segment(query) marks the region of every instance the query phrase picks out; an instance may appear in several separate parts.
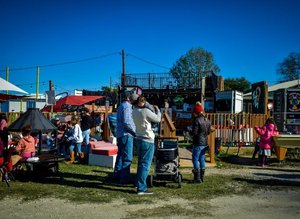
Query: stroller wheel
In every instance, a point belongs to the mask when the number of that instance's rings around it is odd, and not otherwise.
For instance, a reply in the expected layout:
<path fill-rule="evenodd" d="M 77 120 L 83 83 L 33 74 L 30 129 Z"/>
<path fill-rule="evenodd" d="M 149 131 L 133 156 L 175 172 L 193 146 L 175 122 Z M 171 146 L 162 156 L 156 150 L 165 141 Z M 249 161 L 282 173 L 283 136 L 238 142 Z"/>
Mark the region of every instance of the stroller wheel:
<path fill-rule="evenodd" d="M 178 183 L 178 188 L 181 188 L 182 178 L 182 174 L 180 173 L 178 173 L 177 180 L 176 180 Z"/>
<path fill-rule="evenodd" d="M 147 179 L 148 181 L 147 186 L 149 187 L 153 187 L 153 175 L 149 175 Z"/>

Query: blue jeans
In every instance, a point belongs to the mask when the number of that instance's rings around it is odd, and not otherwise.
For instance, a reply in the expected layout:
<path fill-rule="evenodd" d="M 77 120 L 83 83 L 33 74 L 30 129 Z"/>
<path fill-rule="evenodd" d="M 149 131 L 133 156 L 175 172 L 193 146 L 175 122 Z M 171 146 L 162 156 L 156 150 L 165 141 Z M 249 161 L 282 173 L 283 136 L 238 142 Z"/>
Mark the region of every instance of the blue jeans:
<path fill-rule="evenodd" d="M 147 190 L 147 179 L 150 169 L 151 166 L 154 153 L 154 143 L 149 142 L 139 139 L 136 140 L 137 148 L 138 160 L 137 179 L 137 192 L 143 192 Z"/>
<path fill-rule="evenodd" d="M 75 145 L 77 149 L 77 153 L 81 153 L 81 144 L 83 143 L 80 143 L 72 142 L 69 148 L 70 152 L 74 152 L 74 151 Z"/>
<path fill-rule="evenodd" d="M 90 134 L 91 130 L 90 129 L 86 129 L 88 130 L 82 131 L 83 142 L 85 143 L 85 154 L 89 154 L 89 149 L 90 145 L 89 142 L 90 138 Z"/>
<path fill-rule="evenodd" d="M 118 151 L 116 160 L 114 173 L 115 177 L 119 178 L 120 179 L 120 183 L 126 183 L 130 181 L 130 167 L 132 162 L 133 154 L 133 137 L 130 135 L 126 135 L 119 138 L 117 138 Z"/>
<path fill-rule="evenodd" d="M 192 159 L 194 169 L 200 169 L 198 168 L 204 169 L 205 167 L 205 153 L 208 147 L 206 146 L 193 146 Z"/>

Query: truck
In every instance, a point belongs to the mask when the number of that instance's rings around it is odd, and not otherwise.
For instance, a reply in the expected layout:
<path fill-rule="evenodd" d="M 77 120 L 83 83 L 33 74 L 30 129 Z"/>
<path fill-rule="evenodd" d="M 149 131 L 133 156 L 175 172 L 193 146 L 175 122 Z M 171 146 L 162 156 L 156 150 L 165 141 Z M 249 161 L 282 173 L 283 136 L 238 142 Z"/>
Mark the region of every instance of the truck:
<path fill-rule="evenodd" d="M 243 111 L 243 93 L 235 90 L 232 90 L 228 91 L 220 91 L 216 93 L 215 98 L 215 112 L 218 113 L 227 113 L 234 114 L 239 113 Z"/>

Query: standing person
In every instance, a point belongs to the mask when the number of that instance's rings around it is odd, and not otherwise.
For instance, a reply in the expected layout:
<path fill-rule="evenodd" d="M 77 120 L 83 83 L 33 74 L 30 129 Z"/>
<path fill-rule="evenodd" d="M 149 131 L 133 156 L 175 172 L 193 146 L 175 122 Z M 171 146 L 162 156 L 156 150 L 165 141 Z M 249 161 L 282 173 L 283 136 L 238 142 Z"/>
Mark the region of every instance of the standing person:
<path fill-rule="evenodd" d="M 83 141 L 82 132 L 81 128 L 79 124 L 80 119 L 77 117 L 73 117 L 72 120 L 72 134 L 68 139 L 68 141 L 71 141 L 70 148 L 69 146 L 70 156 L 70 160 L 68 163 L 68 164 L 72 164 L 74 162 L 75 158 L 75 152 L 74 150 L 76 145 L 77 152 L 80 157 L 82 157 L 81 145 Z"/>
<path fill-rule="evenodd" d="M 161 121 L 161 113 L 158 107 L 154 105 L 155 112 L 153 112 L 147 107 L 145 107 L 146 101 L 145 97 L 139 97 L 138 102 L 132 113 L 134 122 L 136 127 L 136 139 L 138 158 L 137 181 L 137 194 L 140 195 L 149 194 L 153 193 L 147 190 L 147 183 L 146 181 L 148 176 L 152 161 L 154 153 L 154 145 L 155 135 L 152 129 L 151 122 L 158 123 Z"/>
<path fill-rule="evenodd" d="M 137 96 L 129 92 L 125 92 L 123 101 L 120 105 L 117 110 L 117 134 L 116 132 L 118 151 L 115 165 L 114 176 L 117 180 L 118 179 L 121 184 L 126 184 L 131 182 L 130 175 L 130 167 L 132 162 L 133 154 L 133 142 L 135 135 L 135 130 L 136 128 L 132 116 L 132 104 L 137 100 Z"/>
<path fill-rule="evenodd" d="M 278 135 L 278 131 L 276 130 L 276 126 L 274 121 L 272 118 L 268 118 L 266 121 L 264 126 L 262 127 L 255 126 L 254 128 L 258 135 L 260 135 L 259 149 L 259 153 L 260 157 L 259 162 L 257 165 L 262 166 L 268 165 L 267 161 L 267 157 L 270 157 L 271 155 L 271 150 L 273 146 L 273 138 L 271 138 L 275 135 Z"/>
<path fill-rule="evenodd" d="M 208 135 L 210 134 L 211 130 L 211 124 L 208 118 L 204 115 L 204 110 L 200 102 L 198 101 L 195 105 L 193 111 L 194 118 L 191 133 L 193 137 L 193 147 L 192 156 L 194 180 L 195 183 L 200 183 L 204 181 L 205 169 L 205 153 L 208 147 Z"/>
<path fill-rule="evenodd" d="M 63 147 L 65 152 L 65 158 L 68 159 L 70 158 L 70 153 L 69 149 L 71 145 L 72 141 L 70 137 L 73 135 L 73 126 L 71 121 L 68 121 L 67 124 L 66 128 L 62 137 L 61 143 L 61 147 Z"/>
<path fill-rule="evenodd" d="M 91 128 L 94 126 L 94 121 L 90 114 L 89 110 L 88 108 L 84 108 L 83 112 L 82 110 L 81 121 L 81 126 L 83 141 L 85 144 L 85 149 L 84 153 L 82 153 L 80 158 L 83 159 L 85 155 L 86 158 L 88 158 L 88 157 L 90 145 L 89 141 L 90 139 Z"/>

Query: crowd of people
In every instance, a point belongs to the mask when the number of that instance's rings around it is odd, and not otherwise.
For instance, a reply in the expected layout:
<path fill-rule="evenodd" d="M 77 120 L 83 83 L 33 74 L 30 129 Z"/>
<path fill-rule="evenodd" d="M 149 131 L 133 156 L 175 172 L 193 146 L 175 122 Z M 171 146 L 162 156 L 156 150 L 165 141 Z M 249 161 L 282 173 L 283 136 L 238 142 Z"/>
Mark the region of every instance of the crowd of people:
<path fill-rule="evenodd" d="M 64 156 L 65 156 L 67 164 L 72 164 L 75 160 L 76 156 L 81 163 L 86 163 L 88 155 L 90 146 L 89 142 L 91 129 L 97 126 L 101 126 L 101 117 L 100 113 L 97 117 L 92 117 L 88 108 L 84 108 L 79 116 L 73 116 L 72 119 L 65 124 L 61 123 L 59 117 L 52 119 L 52 123 L 57 129 L 45 135 L 44 144 L 48 146 L 49 151 L 58 148 L 59 153 Z M 32 133 L 32 126 L 29 124 L 24 124 L 20 135 L 15 135 L 10 139 L 8 139 L 9 134 L 7 130 L 8 128 L 8 122 L 5 114 L 1 114 L 0 127 L 0 164 L 2 179 L 7 178 L 7 173 L 11 172 L 13 168 L 19 165 L 23 161 L 28 158 L 34 157 L 36 155 L 37 147 L 39 140 L 37 133 Z M 84 146 L 84 152 L 82 149 L 82 142 Z"/>
<path fill-rule="evenodd" d="M 124 92 L 122 101 L 117 109 L 116 134 L 118 151 L 114 169 L 114 179 L 121 184 L 135 184 L 137 195 L 153 194 L 148 190 L 147 181 L 155 150 L 155 139 L 156 135 L 154 131 L 156 124 L 161 122 L 162 116 L 159 107 L 150 104 L 145 97 L 129 92 Z M 51 138 L 50 147 L 55 141 L 54 137 L 61 136 L 59 142 L 59 151 L 66 159 L 66 164 L 72 164 L 77 159 L 82 163 L 86 163 L 90 149 L 90 141 L 91 129 L 101 125 L 101 117 L 95 117 L 91 115 L 88 108 L 84 108 L 79 116 L 74 116 L 63 127 L 59 119 L 54 119 L 53 123 L 57 128 Z M 205 155 L 208 148 L 208 136 L 213 130 L 210 120 L 206 116 L 203 107 L 200 102 L 196 102 L 193 109 L 193 121 L 192 125 L 188 131 L 192 137 L 193 141 L 192 157 L 194 181 L 196 183 L 203 183 L 205 174 Z M 5 163 L 9 163 L 6 168 L 9 172 L 20 160 L 35 156 L 38 139 L 33 137 L 32 128 L 29 124 L 24 124 L 21 137 L 13 142 L 15 146 L 15 153 L 9 162 L 3 159 L 4 149 L 4 145 L 8 145 L 7 119 L 3 113 L 0 123 L 0 167 Z M 274 121 L 269 117 L 263 127 L 255 126 L 255 130 L 260 137 L 260 141 L 258 143 L 259 161 L 258 165 L 263 166 L 268 165 L 267 158 L 271 156 L 271 150 L 274 145 L 271 137 L 278 134 Z M 138 160 L 136 179 L 132 181 L 130 170 L 133 158 L 134 144 L 136 148 Z"/>

